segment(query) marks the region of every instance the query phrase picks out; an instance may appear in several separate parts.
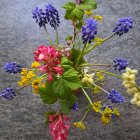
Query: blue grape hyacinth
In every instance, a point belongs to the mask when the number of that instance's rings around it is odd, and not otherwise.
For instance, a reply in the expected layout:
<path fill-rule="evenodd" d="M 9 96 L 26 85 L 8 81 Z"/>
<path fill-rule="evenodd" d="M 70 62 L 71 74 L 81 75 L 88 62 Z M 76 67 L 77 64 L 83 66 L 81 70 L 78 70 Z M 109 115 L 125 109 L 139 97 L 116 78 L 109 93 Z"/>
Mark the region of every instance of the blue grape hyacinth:
<path fill-rule="evenodd" d="M 58 29 L 56 28 L 59 27 L 60 21 L 59 15 L 57 9 L 50 4 L 49 4 L 45 6 L 45 13 L 48 20 L 52 28 L 53 27 L 54 29 Z"/>
<path fill-rule="evenodd" d="M 77 111 L 79 108 L 78 102 L 77 102 L 72 106 L 71 110 L 72 109 Z"/>
<path fill-rule="evenodd" d="M 82 26 L 82 36 L 83 44 L 88 43 L 86 42 L 90 43 L 91 43 L 91 42 L 95 37 L 95 36 L 97 33 L 97 21 L 92 18 L 88 18 L 85 22 L 85 24 L 86 25 Z"/>
<path fill-rule="evenodd" d="M 112 103 L 119 103 L 124 101 L 124 97 L 117 91 L 114 89 L 111 90 L 113 91 L 109 91 L 108 99 L 110 99 Z"/>
<path fill-rule="evenodd" d="M 16 73 L 20 73 L 23 67 L 24 66 L 19 65 L 15 62 L 11 62 L 9 63 L 5 63 L 3 69 L 4 67 L 5 72 L 16 74 Z"/>
<path fill-rule="evenodd" d="M 45 27 L 48 22 L 48 19 L 46 15 L 43 11 L 43 10 L 38 7 L 37 7 L 32 11 L 33 19 L 34 19 L 37 21 L 35 22 L 39 24 L 39 27 Z"/>
<path fill-rule="evenodd" d="M 114 69 L 115 70 L 119 70 L 120 71 L 126 69 L 126 68 L 128 65 L 128 61 L 126 59 L 122 58 L 117 58 L 112 61 L 116 64 L 113 65 Z"/>
<path fill-rule="evenodd" d="M 11 88 L 6 88 L 0 92 L 0 96 L 6 99 L 12 99 L 15 95 L 16 97 L 15 90 L 16 89 Z"/>
<path fill-rule="evenodd" d="M 125 17 L 127 18 L 123 18 L 119 19 L 118 23 L 117 23 L 115 28 L 114 28 L 113 32 L 120 36 L 124 34 L 125 33 L 126 33 L 131 29 L 133 28 L 133 21 L 131 17 Z"/>

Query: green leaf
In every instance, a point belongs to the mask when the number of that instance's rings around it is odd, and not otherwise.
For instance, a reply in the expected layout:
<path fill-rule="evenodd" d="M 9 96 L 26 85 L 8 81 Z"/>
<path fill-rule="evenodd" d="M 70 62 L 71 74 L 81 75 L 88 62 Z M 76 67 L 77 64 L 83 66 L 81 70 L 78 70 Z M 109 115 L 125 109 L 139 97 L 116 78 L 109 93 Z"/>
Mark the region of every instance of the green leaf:
<path fill-rule="evenodd" d="M 70 87 L 68 85 L 66 80 L 61 78 L 59 79 L 54 81 L 53 87 L 55 90 L 55 92 L 59 94 L 60 99 L 67 99 L 69 95 L 73 94 L 71 92 L 71 91 Z"/>
<path fill-rule="evenodd" d="M 62 7 L 67 10 L 71 10 L 75 8 L 76 7 L 75 3 L 71 2 L 69 2 Z"/>
<path fill-rule="evenodd" d="M 48 125 L 49 125 L 49 120 L 48 116 L 51 115 L 57 114 L 56 113 L 56 111 L 52 110 L 51 111 L 45 112 L 45 124 Z"/>
<path fill-rule="evenodd" d="M 76 27 L 79 31 L 82 27 L 83 25 L 83 22 L 81 20 L 76 26 Z"/>
<path fill-rule="evenodd" d="M 74 77 L 74 80 L 76 76 L 77 77 L 78 76 L 78 72 L 73 68 L 71 68 L 63 74 L 63 77 L 67 79 L 70 78 L 70 79 Z"/>
<path fill-rule="evenodd" d="M 55 92 L 51 83 L 46 85 L 48 86 L 44 88 L 39 88 L 40 96 L 40 97 L 44 103 L 50 104 L 54 104 L 58 99 L 58 96 Z"/>
<path fill-rule="evenodd" d="M 73 106 L 76 101 L 76 98 L 72 93 L 70 97 L 69 95 L 67 100 L 61 100 L 60 105 L 61 103 L 61 109 L 63 113 L 67 115 L 70 111 L 71 107 Z"/>
<path fill-rule="evenodd" d="M 97 2 L 96 4 L 95 0 L 85 0 L 79 5 L 81 9 L 86 10 L 93 10 L 97 8 Z"/>

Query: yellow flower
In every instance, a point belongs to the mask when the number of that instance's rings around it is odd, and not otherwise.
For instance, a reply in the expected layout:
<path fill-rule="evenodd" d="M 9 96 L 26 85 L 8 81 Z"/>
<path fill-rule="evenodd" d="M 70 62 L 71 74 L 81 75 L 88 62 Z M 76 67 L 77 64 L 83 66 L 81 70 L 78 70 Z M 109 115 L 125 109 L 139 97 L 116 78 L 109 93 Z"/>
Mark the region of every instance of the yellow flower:
<path fill-rule="evenodd" d="M 99 87 L 95 86 L 93 89 L 93 92 L 94 94 L 102 92 L 101 91 L 101 89 Z"/>
<path fill-rule="evenodd" d="M 102 22 L 103 18 L 101 15 L 96 15 L 92 17 L 94 18 L 94 19 L 99 21 Z"/>
<path fill-rule="evenodd" d="M 98 78 L 98 80 L 104 80 L 104 76 L 103 73 L 99 72 L 97 72 L 96 75 Z"/>
<path fill-rule="evenodd" d="M 102 114 L 102 118 L 101 119 L 104 125 L 108 124 L 110 122 L 112 115 L 112 110 L 108 107 L 106 107 L 103 112 Z"/>
<path fill-rule="evenodd" d="M 82 121 L 78 121 L 80 122 L 75 122 L 72 124 L 76 127 L 84 130 L 85 128 L 85 126 Z"/>
<path fill-rule="evenodd" d="M 93 84 L 94 80 L 93 82 L 93 78 L 95 74 L 96 73 L 88 74 L 86 73 L 85 72 L 84 77 L 82 80 L 83 83 L 86 83 Z"/>
<path fill-rule="evenodd" d="M 32 81 L 32 88 L 34 89 L 34 93 L 38 93 L 38 89 L 41 82 L 41 80 L 42 79 L 38 78 Z"/>
<path fill-rule="evenodd" d="M 114 108 L 112 114 L 113 114 L 118 117 L 120 116 L 120 113 L 117 108 Z"/>
<path fill-rule="evenodd" d="M 34 61 L 31 65 L 32 68 L 37 68 L 41 65 L 36 61 Z"/>
<path fill-rule="evenodd" d="M 102 106 L 101 103 L 101 101 L 96 101 L 98 102 L 94 102 L 92 106 L 93 110 L 96 112 L 100 112 L 102 110 L 100 110 Z"/>
<path fill-rule="evenodd" d="M 89 10 L 85 11 L 85 14 L 89 16 L 92 15 L 92 10 Z"/>
<path fill-rule="evenodd" d="M 103 43 L 103 39 L 101 38 L 96 37 L 94 40 L 97 45 L 99 45 Z"/>

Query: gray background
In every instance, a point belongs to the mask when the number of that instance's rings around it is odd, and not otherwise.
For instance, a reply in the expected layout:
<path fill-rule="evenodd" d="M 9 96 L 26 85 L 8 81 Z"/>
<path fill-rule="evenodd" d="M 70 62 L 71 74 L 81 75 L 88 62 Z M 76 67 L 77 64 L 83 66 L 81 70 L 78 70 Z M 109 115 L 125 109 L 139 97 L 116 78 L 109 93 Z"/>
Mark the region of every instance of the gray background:
<path fill-rule="evenodd" d="M 33 53 L 36 49 L 38 45 L 44 44 L 45 45 L 49 43 L 46 40 L 46 34 L 43 29 L 40 29 L 33 19 L 31 13 L 33 8 L 38 5 L 41 6 L 50 2 L 58 9 L 61 16 L 61 25 L 59 29 L 61 43 L 63 43 L 65 36 L 71 34 L 71 26 L 67 26 L 69 22 L 63 20 L 64 10 L 60 7 L 68 0 L 56 0 L 51 2 L 50 0 L 0 0 L 0 67 L 6 62 L 15 61 L 24 65 L 27 66 L 33 61 Z M 132 16 L 134 20 L 134 28 L 127 34 L 121 37 L 116 37 L 102 45 L 87 56 L 90 62 L 95 63 L 110 63 L 114 57 L 123 57 L 128 59 L 130 63 L 130 67 L 133 68 L 139 69 L 140 59 L 140 25 L 140 0 L 97 0 L 98 8 L 94 13 L 104 16 L 103 24 L 99 24 L 98 32 L 100 37 L 105 37 L 110 35 L 115 23 L 119 18 L 127 16 Z M 32 94 L 31 88 L 28 88 L 22 91 L 22 94 L 10 101 L 0 98 L 0 140 L 48 140 L 50 139 L 48 128 L 44 124 L 43 113 L 51 108 L 43 104 L 40 100 L 38 96 Z M 100 116 L 91 111 L 83 123 L 88 127 L 85 131 L 81 131 L 72 127 L 70 129 L 69 140 L 140 140 L 140 109 L 135 106 L 130 105 L 128 100 L 132 97 L 127 95 L 125 90 L 121 85 L 121 81 L 114 78 L 107 78 L 105 88 L 110 89 L 113 87 L 118 87 L 119 91 L 126 97 L 126 102 L 123 104 L 118 106 L 121 113 L 121 118 L 111 122 L 108 126 L 103 126 L 100 120 Z M 0 90 L 8 86 L 15 86 L 17 81 L 18 81 L 17 76 L 5 74 L 2 68 L 0 68 Z M 72 121 L 78 121 L 84 112 L 84 106 L 88 103 L 82 94 L 81 94 L 77 96 L 80 108 L 78 112 L 72 112 L 70 116 Z M 103 93 L 96 98 L 102 99 L 104 95 Z M 50 30 L 52 38 L 54 36 L 52 28 Z M 52 108 L 58 108 L 57 104 Z M 95 99 L 91 93 L 90 95 Z M 139 77 L 137 77 L 139 83 Z"/>

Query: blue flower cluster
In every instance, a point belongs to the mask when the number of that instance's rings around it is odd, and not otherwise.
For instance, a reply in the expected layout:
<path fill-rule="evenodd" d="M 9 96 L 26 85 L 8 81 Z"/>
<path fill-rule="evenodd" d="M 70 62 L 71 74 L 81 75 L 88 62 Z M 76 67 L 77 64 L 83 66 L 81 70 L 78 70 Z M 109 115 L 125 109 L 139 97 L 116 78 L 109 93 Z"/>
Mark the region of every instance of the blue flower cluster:
<path fill-rule="evenodd" d="M 15 62 L 10 62 L 12 63 L 8 63 L 4 64 L 4 67 L 3 67 L 5 71 L 5 72 L 12 73 L 17 74 L 15 73 L 20 73 L 23 67 L 24 66 L 19 65 Z"/>
<path fill-rule="evenodd" d="M 76 102 L 72 107 L 71 109 L 76 110 L 80 109 L 79 108 L 78 102 Z"/>
<path fill-rule="evenodd" d="M 131 17 L 125 17 L 127 18 L 123 18 L 119 19 L 118 24 L 117 22 L 116 26 L 113 31 L 114 32 L 118 35 L 120 36 L 123 35 L 123 34 L 128 32 L 130 28 L 131 30 L 133 26 L 133 21 Z"/>
<path fill-rule="evenodd" d="M 109 92 L 111 94 L 108 95 L 108 99 L 110 99 L 112 103 L 119 103 L 124 101 L 124 97 L 117 91 L 115 89 L 111 89 L 113 90 Z"/>
<path fill-rule="evenodd" d="M 45 9 L 41 9 L 37 7 L 33 10 L 32 15 L 33 15 L 33 19 L 35 19 L 37 23 L 38 23 L 40 27 L 44 27 L 44 28 L 47 26 L 45 25 L 49 23 L 51 26 L 52 27 L 55 29 L 57 29 L 58 26 L 59 28 L 60 20 L 59 15 L 57 9 L 56 9 L 50 4 L 49 4 L 45 6 Z"/>
<path fill-rule="evenodd" d="M 11 88 L 6 88 L 0 92 L 0 96 L 7 99 L 12 99 L 15 95 L 16 97 L 15 90 L 16 89 Z"/>
<path fill-rule="evenodd" d="M 84 22 L 87 23 L 83 26 L 82 27 L 82 36 L 83 44 L 88 43 L 86 42 L 90 43 L 91 43 L 91 42 L 95 37 L 95 36 L 97 33 L 97 24 L 96 20 L 93 19 L 93 18 L 89 18 Z"/>
<path fill-rule="evenodd" d="M 113 65 L 114 69 L 115 70 L 119 70 L 120 71 L 126 69 L 126 68 L 128 65 L 128 61 L 126 59 L 122 58 L 117 58 L 112 61 L 116 64 Z"/>

